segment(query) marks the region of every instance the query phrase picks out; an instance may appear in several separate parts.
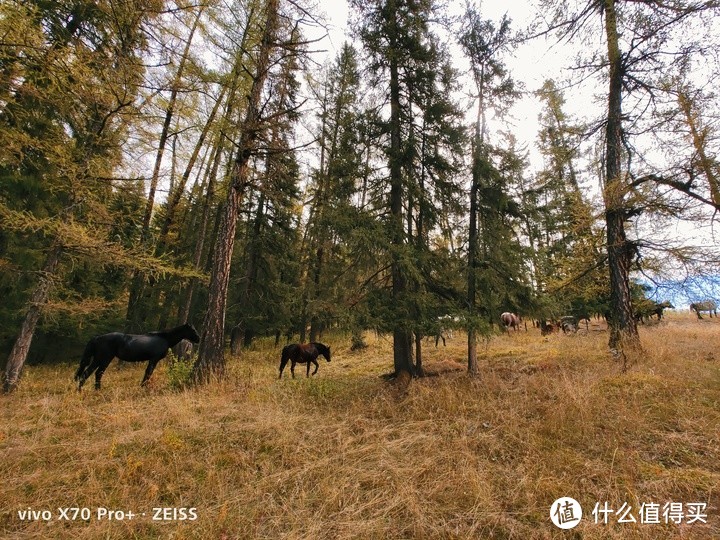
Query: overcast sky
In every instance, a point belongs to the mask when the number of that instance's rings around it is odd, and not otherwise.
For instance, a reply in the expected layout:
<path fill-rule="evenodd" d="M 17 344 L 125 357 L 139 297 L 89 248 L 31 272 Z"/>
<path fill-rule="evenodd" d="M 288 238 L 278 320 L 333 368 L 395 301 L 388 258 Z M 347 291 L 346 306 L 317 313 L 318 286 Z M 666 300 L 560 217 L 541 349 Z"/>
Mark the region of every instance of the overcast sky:
<path fill-rule="evenodd" d="M 550 77 L 554 78 L 558 81 L 569 74 L 565 70 L 572 61 L 570 49 L 551 40 L 536 39 L 531 43 L 523 45 L 505 59 L 514 79 L 524 85 L 525 95 L 514 106 L 509 117 L 503 118 L 501 122 L 494 122 L 490 119 L 491 129 L 503 129 L 514 133 L 520 143 L 526 146 L 531 155 L 532 168 L 542 168 L 541 160 L 535 148 L 535 142 L 538 129 L 538 115 L 540 111 L 540 104 L 532 92 L 540 88 L 545 80 Z M 344 41 L 352 38 L 348 35 L 347 26 L 349 8 L 346 0 L 333 0 L 320 3 L 328 16 L 329 24 L 329 37 L 318 47 L 326 51 L 327 58 L 333 59 Z M 523 29 L 536 15 L 530 2 L 522 2 L 502 0 L 487 0 L 482 3 L 481 14 L 484 19 L 499 21 L 505 13 L 512 19 L 512 28 L 516 31 Z M 567 111 L 572 114 L 583 115 L 594 110 L 591 90 L 574 88 L 572 92 L 572 99 L 568 99 Z M 464 2 L 450 1 L 451 15 L 460 16 L 464 10 Z M 456 52 L 455 62 L 457 68 L 466 67 L 467 63 L 458 47 L 450 44 Z M 317 59 L 323 58 L 321 53 Z"/>
<path fill-rule="evenodd" d="M 537 170 L 543 167 L 542 158 L 537 151 L 536 144 L 541 106 L 537 98 L 532 93 L 540 87 L 547 78 L 554 78 L 560 87 L 571 74 L 575 53 L 571 47 L 558 43 L 552 36 L 547 39 L 537 39 L 516 49 L 505 61 L 513 78 L 524 85 L 525 94 L 512 109 L 510 116 L 490 122 L 490 137 L 493 138 L 493 130 L 502 129 L 514 133 L 520 145 L 524 145 L 529 153 L 531 169 Z M 566 88 L 564 92 L 566 112 L 581 121 L 597 118 L 603 107 L 603 94 L 607 91 L 602 82 L 591 82 Z M 531 2 L 521 2 L 513 0 L 484 0 L 481 5 L 481 18 L 499 21 L 506 12 L 512 21 L 512 30 L 517 31 L 526 28 L 537 15 Z M 703 225 L 677 221 L 650 234 L 667 242 L 710 246 L 717 245 L 710 229 L 712 220 Z M 323 43 L 321 48 L 327 49 L 326 57 L 333 60 L 344 41 L 348 39 L 347 24 L 349 10 L 347 0 L 331 0 L 322 3 L 330 21 L 329 36 Z M 599 198 L 599 180 L 591 177 L 585 186 L 586 194 Z M 461 15 L 465 2 L 450 0 L 452 15 Z M 467 66 L 460 49 L 456 47 L 455 65 L 459 68 Z M 633 227 L 653 227 L 652 222 L 643 224 L 646 220 L 636 222 Z M 599 34 L 597 46 L 602 49 L 605 43 Z M 672 299 L 681 304 L 688 304 L 677 296 Z M 634 231 L 636 235 L 643 236 L 648 233 L 647 228 L 644 232 Z M 691 297 L 701 293 L 685 292 Z M 668 291 L 658 291 L 662 295 L 668 296 Z M 474 115 L 470 113 L 467 121 L 471 122 Z"/>

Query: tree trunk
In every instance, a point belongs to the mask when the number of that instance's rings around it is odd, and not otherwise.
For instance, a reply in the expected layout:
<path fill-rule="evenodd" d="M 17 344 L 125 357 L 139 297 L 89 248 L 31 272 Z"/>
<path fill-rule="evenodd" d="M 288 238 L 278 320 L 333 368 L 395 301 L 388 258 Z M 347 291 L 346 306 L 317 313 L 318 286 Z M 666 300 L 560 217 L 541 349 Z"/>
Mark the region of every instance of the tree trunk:
<path fill-rule="evenodd" d="M 627 368 L 626 350 L 633 351 L 641 349 L 636 322 L 633 316 L 629 277 L 635 246 L 627 240 L 625 226 L 627 211 L 625 198 L 628 187 L 622 175 L 622 82 L 623 78 L 622 59 L 619 48 L 615 7 L 617 0 L 605 0 L 605 27 L 607 36 L 608 56 L 610 70 L 609 77 L 608 112 L 606 131 L 606 182 L 604 193 L 606 212 L 608 261 L 610 282 L 610 325 L 609 346 L 621 356 L 623 363 L 623 370 Z"/>
<path fill-rule="evenodd" d="M 475 172 L 473 172 L 470 196 L 470 212 L 468 258 L 468 273 L 467 298 L 469 317 L 467 334 L 468 338 L 468 375 L 475 376 L 479 373 L 477 358 L 477 333 L 474 321 L 477 315 L 476 308 L 476 277 L 477 255 L 478 236 L 477 227 L 477 215 L 478 183 Z"/>
<path fill-rule="evenodd" d="M 402 257 L 400 251 L 404 248 L 403 211 L 403 179 L 402 170 L 400 81 L 398 60 L 396 55 L 392 55 L 390 61 L 390 90 L 391 126 L 390 173 L 390 198 L 392 247 L 393 249 L 391 266 L 393 303 L 397 309 L 406 304 L 407 288 L 407 282 L 404 270 L 402 266 Z M 395 320 L 395 327 L 393 331 L 393 354 L 395 375 L 400 376 L 403 371 L 414 377 L 415 372 L 412 360 L 412 338 L 408 323 L 403 316 L 397 316 Z M 393 26 L 390 33 L 392 37 L 397 35 L 397 14 L 393 13 Z M 393 2 L 392 9 L 397 9 Z"/>
<path fill-rule="evenodd" d="M 418 376 L 421 377 L 425 376 L 423 365 L 422 356 L 422 335 L 418 331 L 415 335 L 415 369 Z"/>
<path fill-rule="evenodd" d="M 316 303 L 321 297 L 321 278 L 323 267 L 324 250 L 322 246 L 317 249 L 313 279 L 313 296 Z M 322 325 L 315 312 L 310 320 L 309 342 L 316 342 Z"/>
<path fill-rule="evenodd" d="M 265 212 L 266 201 L 264 188 L 261 188 L 255 216 L 253 222 L 252 230 L 249 235 L 246 258 L 246 269 L 243 281 L 243 288 L 240 298 L 241 303 L 246 305 L 251 301 L 258 278 L 258 260 L 262 256 L 260 238 Z M 239 354 L 241 347 L 249 347 L 255 334 L 254 330 L 247 325 L 247 321 L 242 319 L 235 326 L 231 335 L 231 351 L 233 355 Z M 268 170 L 266 163 L 266 171 Z"/>
<path fill-rule="evenodd" d="M 27 357 L 37 324 L 41 314 L 43 304 L 47 302 L 54 275 L 63 250 L 59 244 L 55 244 L 48 255 L 43 268 L 37 285 L 31 297 L 28 310 L 22 323 L 20 331 L 7 360 L 5 373 L 4 390 L 5 394 L 11 392 L 17 387 L 21 373 Z"/>
<path fill-rule="evenodd" d="M 218 132 L 215 136 L 214 151 L 211 167 L 206 172 L 207 179 L 205 199 L 203 206 L 198 235 L 193 256 L 193 268 L 199 270 L 202 266 L 202 260 L 210 217 L 211 210 L 215 197 L 215 187 L 217 182 L 218 170 L 222 159 L 226 134 L 231 118 L 234 113 L 234 107 L 239 68 L 235 66 L 233 80 L 229 85 L 231 89 L 226 102 L 223 116 L 221 120 Z M 198 282 L 197 278 L 191 278 L 186 288 L 179 311 L 179 321 L 186 322 L 189 318 L 195 289 Z"/>
<path fill-rule="evenodd" d="M 717 173 L 717 162 L 708 156 L 707 151 L 707 130 L 703 129 L 694 111 L 692 102 L 688 95 L 681 91 L 678 96 L 678 102 L 684 116 L 692 137 L 693 145 L 699 159 L 699 164 L 707 179 L 711 195 L 711 199 L 716 208 L 720 207 L 720 180 Z"/>
<path fill-rule="evenodd" d="M 477 290 L 477 261 L 479 241 L 478 226 L 478 200 L 481 181 L 481 164 L 484 141 L 484 95 L 483 76 L 477 78 L 478 83 L 478 108 L 475 126 L 472 173 L 470 196 L 469 234 L 468 243 L 468 268 L 467 301 L 469 316 L 467 329 L 468 341 L 468 374 L 473 377 L 479 375 L 479 369 L 477 359 L 477 332 L 476 328 L 477 310 L 476 300 Z M 481 74 L 485 72 L 483 67 Z"/>
<path fill-rule="evenodd" d="M 262 123 L 261 96 L 270 64 L 270 52 L 276 45 L 276 33 L 279 16 L 279 0 L 268 0 L 266 21 L 255 67 L 255 72 L 248 98 L 248 103 L 238 147 L 238 154 L 233 171 L 231 184 L 228 190 L 228 197 L 223 211 L 215 244 L 209 291 L 208 308 L 203 327 L 197 360 L 193 368 L 193 379 L 199 383 L 208 382 L 214 378 L 223 378 L 225 371 L 224 338 L 225 311 L 230 275 L 230 271 L 238 216 L 244 193 L 248 183 L 250 159 L 257 148 L 257 140 Z"/>

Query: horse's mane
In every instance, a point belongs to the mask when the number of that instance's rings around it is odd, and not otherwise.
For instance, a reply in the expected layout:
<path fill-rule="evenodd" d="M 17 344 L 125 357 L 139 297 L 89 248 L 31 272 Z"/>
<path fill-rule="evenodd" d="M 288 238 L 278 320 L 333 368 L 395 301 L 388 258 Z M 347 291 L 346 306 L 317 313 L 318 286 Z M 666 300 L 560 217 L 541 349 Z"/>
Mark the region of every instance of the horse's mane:
<path fill-rule="evenodd" d="M 147 335 L 164 336 L 170 335 L 171 334 L 175 334 L 179 331 L 181 330 L 184 325 L 180 325 L 180 326 L 172 328 L 167 329 L 148 332 L 147 331 Z"/>
<path fill-rule="evenodd" d="M 319 342 L 312 342 L 308 344 L 315 346 L 321 353 L 324 353 L 329 351 L 329 347 Z"/>

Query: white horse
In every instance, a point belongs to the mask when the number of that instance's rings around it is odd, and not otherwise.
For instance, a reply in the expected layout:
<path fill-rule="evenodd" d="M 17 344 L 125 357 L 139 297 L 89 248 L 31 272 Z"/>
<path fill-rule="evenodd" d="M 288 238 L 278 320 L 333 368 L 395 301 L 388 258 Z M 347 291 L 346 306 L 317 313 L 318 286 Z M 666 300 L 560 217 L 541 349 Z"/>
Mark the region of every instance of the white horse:
<path fill-rule="evenodd" d="M 521 319 L 519 315 L 513 313 L 507 312 L 501 313 L 500 319 L 504 327 L 507 331 L 509 333 L 511 327 L 515 329 L 515 331 L 519 331 Z"/>

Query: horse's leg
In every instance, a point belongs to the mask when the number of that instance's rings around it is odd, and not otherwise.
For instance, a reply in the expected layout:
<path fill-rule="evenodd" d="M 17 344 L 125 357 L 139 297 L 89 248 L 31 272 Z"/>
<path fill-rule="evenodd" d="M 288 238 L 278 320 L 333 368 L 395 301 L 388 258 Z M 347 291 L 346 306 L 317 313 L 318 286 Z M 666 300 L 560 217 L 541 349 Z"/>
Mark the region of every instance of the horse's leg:
<path fill-rule="evenodd" d="M 291 371 L 292 377 L 294 380 L 295 376 L 294 370 L 295 368 L 296 362 L 293 358 L 291 361 Z"/>
<path fill-rule="evenodd" d="M 141 386 L 145 386 L 152 374 L 156 366 L 160 359 L 156 359 L 158 360 L 151 360 L 149 361 L 143 378 L 141 384 Z"/>
<path fill-rule="evenodd" d="M 281 360 L 279 370 L 279 380 L 282 376 L 282 374 L 284 369 L 287 364 L 288 360 L 288 358 L 282 357 Z"/>
<path fill-rule="evenodd" d="M 317 373 L 319 366 L 319 365 L 316 359 L 313 359 L 312 362 L 315 366 L 315 368 L 312 374 L 313 375 L 315 375 Z M 308 365 L 308 371 L 309 373 L 310 364 L 309 362 Z"/>
<path fill-rule="evenodd" d="M 78 377 L 78 390 L 79 392 L 82 388 L 88 377 L 92 374 L 92 369 L 91 371 L 89 367 Z"/>
<path fill-rule="evenodd" d="M 82 371 L 79 370 L 75 377 L 76 381 L 78 381 L 78 391 L 80 391 L 85 382 L 89 375 L 89 374 L 85 375 L 89 367 L 81 366 L 82 370 Z"/>
<path fill-rule="evenodd" d="M 310 366 L 312 361 L 313 363 L 313 360 L 309 360 L 307 363 L 306 373 L 306 377 L 309 377 L 310 375 Z"/>
<path fill-rule="evenodd" d="M 96 357 L 95 356 L 89 366 L 88 365 L 80 376 L 78 382 L 78 390 L 79 392 L 86 381 L 92 374 L 101 364 L 101 360 Z"/>
<path fill-rule="evenodd" d="M 95 373 L 95 389 L 100 391 L 101 387 L 101 379 L 106 369 L 112 361 L 113 357 L 110 358 L 101 362 Z"/>

